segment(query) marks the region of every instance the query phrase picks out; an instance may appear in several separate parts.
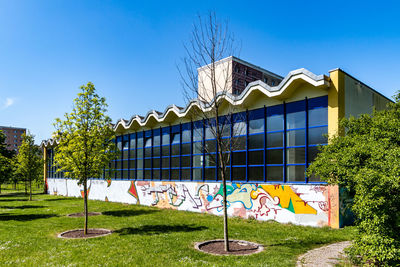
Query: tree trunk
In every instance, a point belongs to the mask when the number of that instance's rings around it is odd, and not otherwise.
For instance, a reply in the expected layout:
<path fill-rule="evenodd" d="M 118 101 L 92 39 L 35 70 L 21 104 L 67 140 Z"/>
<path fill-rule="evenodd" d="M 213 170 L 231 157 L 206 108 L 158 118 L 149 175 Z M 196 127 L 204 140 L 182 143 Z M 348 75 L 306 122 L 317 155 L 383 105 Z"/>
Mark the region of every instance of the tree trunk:
<path fill-rule="evenodd" d="M 32 183 L 30 179 L 29 181 L 30 195 L 30 201 L 32 201 Z"/>
<path fill-rule="evenodd" d="M 28 188 L 27 184 L 27 180 L 25 180 L 25 195 L 29 194 L 27 192 L 27 186 Z"/>
<path fill-rule="evenodd" d="M 229 246 L 228 229 L 228 222 L 227 203 L 227 199 L 226 181 L 225 177 L 223 177 L 222 176 L 223 186 L 223 199 L 224 223 L 224 239 L 225 251 L 229 251 Z M 221 173 L 223 173 L 222 171 Z M 224 176 L 224 173 L 223 175 Z"/>
<path fill-rule="evenodd" d="M 84 181 L 84 211 L 85 215 L 84 213 L 85 218 L 84 223 L 84 235 L 87 235 L 88 217 L 88 211 L 87 194 L 87 181 Z"/>
<path fill-rule="evenodd" d="M 14 182 L 13 185 L 13 189 L 16 190 L 17 189 L 16 186 L 16 182 Z"/>

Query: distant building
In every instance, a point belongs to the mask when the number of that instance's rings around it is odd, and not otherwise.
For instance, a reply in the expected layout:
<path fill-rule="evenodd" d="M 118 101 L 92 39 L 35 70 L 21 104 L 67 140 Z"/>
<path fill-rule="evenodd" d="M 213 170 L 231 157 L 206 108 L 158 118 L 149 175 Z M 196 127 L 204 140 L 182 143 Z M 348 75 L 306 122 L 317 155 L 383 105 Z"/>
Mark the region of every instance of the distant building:
<path fill-rule="evenodd" d="M 26 134 L 26 128 L 10 127 L 4 126 L 0 126 L 0 130 L 5 134 L 6 138 L 5 142 L 7 145 L 7 147 L 8 149 L 18 151 L 19 146 L 22 144 L 22 135 L 25 134 Z"/>

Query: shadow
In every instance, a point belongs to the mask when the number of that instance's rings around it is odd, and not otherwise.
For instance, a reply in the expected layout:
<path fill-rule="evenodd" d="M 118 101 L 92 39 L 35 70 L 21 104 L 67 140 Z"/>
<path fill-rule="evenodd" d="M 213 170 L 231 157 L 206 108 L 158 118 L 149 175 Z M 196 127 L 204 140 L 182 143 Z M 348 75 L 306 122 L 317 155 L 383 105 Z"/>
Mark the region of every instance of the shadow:
<path fill-rule="evenodd" d="M 23 201 L 28 201 L 28 198 L 22 199 L 16 199 L 12 198 L 14 199 L 0 199 L 0 202 L 8 202 Z"/>
<path fill-rule="evenodd" d="M 125 209 L 127 210 L 118 210 L 108 211 L 102 212 L 103 215 L 119 217 L 123 217 L 136 216 L 140 215 L 149 214 L 157 212 L 159 212 L 159 210 L 129 210 Z"/>
<path fill-rule="evenodd" d="M 200 231 L 204 230 L 209 228 L 208 227 L 202 226 L 180 225 L 145 225 L 140 227 L 134 228 L 132 227 L 122 228 L 113 232 L 118 233 L 121 235 L 155 235 L 173 232 L 187 232 Z"/>
<path fill-rule="evenodd" d="M 58 201 L 71 200 L 71 198 L 65 197 L 63 198 L 58 198 L 46 199 L 43 201 Z"/>
<path fill-rule="evenodd" d="M 45 219 L 53 217 L 57 217 L 57 215 L 55 214 L 20 214 L 16 215 L 8 214 L 0 214 L 0 221 L 9 221 L 13 220 L 18 221 L 29 221 L 39 219 Z"/>
<path fill-rule="evenodd" d="M 29 191 L 28 194 L 26 194 L 23 192 L 15 192 L 13 193 L 4 193 L 0 194 L 0 198 L 11 197 L 28 197 L 29 199 Z M 41 195 L 45 194 L 44 193 L 40 193 L 34 192 L 36 193 L 32 193 L 32 196 Z"/>
<path fill-rule="evenodd" d="M 1 209 L 24 209 L 39 208 L 43 208 L 46 206 L 32 205 L 24 205 L 20 206 L 0 206 Z"/>

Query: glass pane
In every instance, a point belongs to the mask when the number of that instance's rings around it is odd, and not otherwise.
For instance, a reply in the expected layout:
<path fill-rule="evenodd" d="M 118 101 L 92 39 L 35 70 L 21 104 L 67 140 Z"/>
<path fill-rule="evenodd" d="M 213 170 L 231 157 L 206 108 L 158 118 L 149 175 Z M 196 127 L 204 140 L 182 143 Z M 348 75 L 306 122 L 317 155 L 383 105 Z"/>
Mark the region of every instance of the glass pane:
<path fill-rule="evenodd" d="M 242 122 L 238 122 L 234 123 L 233 128 L 233 136 L 246 135 L 247 133 L 247 129 L 246 124 L 243 120 Z"/>
<path fill-rule="evenodd" d="M 182 155 L 189 154 L 190 154 L 190 148 L 191 144 L 189 143 L 184 143 L 186 144 L 182 144 Z"/>
<path fill-rule="evenodd" d="M 162 156 L 169 156 L 170 154 L 170 150 L 169 146 L 163 146 L 161 147 L 162 151 Z"/>
<path fill-rule="evenodd" d="M 170 134 L 163 134 L 162 137 L 162 145 L 168 145 L 170 144 L 169 135 Z"/>
<path fill-rule="evenodd" d="M 203 128 L 194 128 L 193 131 L 193 140 L 196 141 L 202 141 L 203 132 Z"/>
<path fill-rule="evenodd" d="M 281 166 L 267 166 L 267 181 L 278 181 L 282 182 L 283 180 L 283 167 Z"/>
<path fill-rule="evenodd" d="M 138 169 L 142 169 L 143 167 L 143 159 L 138 159 L 137 162 L 137 167 Z"/>
<path fill-rule="evenodd" d="M 160 159 L 158 158 L 154 158 L 153 161 L 153 169 L 161 168 L 160 167 Z"/>
<path fill-rule="evenodd" d="M 215 175 L 216 169 L 214 168 L 206 168 L 205 171 L 205 180 L 214 180 L 216 179 Z"/>
<path fill-rule="evenodd" d="M 160 136 L 158 135 L 159 136 L 154 136 L 154 140 L 153 138 L 154 142 L 153 140 L 154 144 L 152 145 L 156 146 L 160 146 Z"/>
<path fill-rule="evenodd" d="M 171 180 L 179 180 L 179 169 L 172 169 L 171 172 Z"/>
<path fill-rule="evenodd" d="M 148 158 L 146 157 L 151 157 L 151 147 L 147 147 L 143 150 L 145 150 L 145 157 Z"/>
<path fill-rule="evenodd" d="M 201 167 L 202 165 L 202 160 L 203 156 L 201 155 L 196 155 L 194 156 L 193 157 L 193 166 L 196 167 Z"/>
<path fill-rule="evenodd" d="M 129 142 L 127 141 L 123 141 L 122 146 L 123 149 L 128 149 L 129 147 Z"/>
<path fill-rule="evenodd" d="M 162 169 L 162 174 L 161 172 L 162 176 L 161 180 L 169 180 L 169 170 L 167 169 Z"/>
<path fill-rule="evenodd" d="M 316 128 L 310 128 L 309 131 L 309 143 L 310 145 L 315 144 L 326 144 L 328 141 L 326 136 L 324 135 L 327 135 L 327 131 L 328 131 L 327 127 L 320 127 Z"/>
<path fill-rule="evenodd" d="M 315 109 L 309 110 L 308 114 L 309 116 L 309 126 L 314 126 L 327 125 L 328 123 L 328 113 L 327 108 L 317 108 L 319 109 Z"/>
<path fill-rule="evenodd" d="M 118 169 L 122 169 L 122 162 L 120 161 L 116 161 L 116 165 L 115 168 Z"/>
<path fill-rule="evenodd" d="M 314 175 L 312 175 L 308 177 L 308 181 L 311 182 L 320 182 L 321 180 L 320 176 Z"/>
<path fill-rule="evenodd" d="M 144 161 L 145 165 L 144 168 L 151 168 L 151 161 L 153 160 L 149 159 L 145 159 Z"/>
<path fill-rule="evenodd" d="M 205 152 L 208 153 L 216 152 L 216 141 L 214 140 L 207 140 L 209 141 L 205 141 Z"/>
<path fill-rule="evenodd" d="M 136 148 L 136 144 L 134 143 L 136 143 L 136 139 L 131 139 L 130 142 L 130 149 L 135 149 Z"/>
<path fill-rule="evenodd" d="M 138 139 L 137 137 L 137 148 L 143 148 L 143 137 L 139 137 Z"/>
<path fill-rule="evenodd" d="M 232 168 L 232 179 L 235 181 L 246 181 L 246 168 L 244 167 L 234 167 L 236 168 Z"/>
<path fill-rule="evenodd" d="M 236 152 L 232 153 L 232 164 L 235 165 L 246 165 L 246 152 Z"/>
<path fill-rule="evenodd" d="M 182 141 L 183 143 L 187 142 L 191 142 L 191 132 L 190 130 L 186 130 L 182 132 Z"/>
<path fill-rule="evenodd" d="M 139 158 L 143 158 L 143 149 L 137 149 L 137 157 Z"/>
<path fill-rule="evenodd" d="M 171 144 L 179 144 L 180 142 L 180 133 L 173 133 L 171 139 Z"/>
<path fill-rule="evenodd" d="M 203 153 L 203 147 L 202 142 L 195 142 L 197 143 L 193 143 L 193 154 L 198 154 Z"/>
<path fill-rule="evenodd" d="M 169 158 L 168 157 L 166 158 L 162 158 L 162 168 L 169 168 Z"/>
<path fill-rule="evenodd" d="M 289 113 L 287 114 L 286 119 L 287 129 L 304 128 L 305 128 L 305 111 L 298 111 L 300 112 Z"/>
<path fill-rule="evenodd" d="M 256 134 L 258 135 L 253 135 L 249 136 L 249 149 L 265 148 L 264 147 L 264 135 L 262 134 Z"/>
<path fill-rule="evenodd" d="M 263 119 L 251 120 L 249 122 L 249 132 L 250 134 L 255 133 L 260 133 L 264 132 L 264 119 L 262 118 Z"/>
<path fill-rule="evenodd" d="M 214 139 L 215 137 L 214 132 L 215 134 L 215 127 L 211 127 L 213 126 L 210 127 L 206 127 L 205 130 L 205 139 Z"/>
<path fill-rule="evenodd" d="M 268 133 L 267 136 L 267 148 L 278 147 L 283 147 L 283 132 L 276 132 L 274 133 Z"/>
<path fill-rule="evenodd" d="M 288 148 L 287 151 L 287 162 L 288 164 L 305 163 L 305 148 L 303 147 L 299 148 Z"/>
<path fill-rule="evenodd" d="M 288 182 L 292 181 L 305 182 L 305 166 L 303 165 L 299 165 L 295 166 L 287 166 L 287 180 Z"/>
<path fill-rule="evenodd" d="M 153 170 L 153 180 L 160 180 L 160 170 Z"/>
<path fill-rule="evenodd" d="M 227 122 L 228 123 L 222 124 L 220 125 L 221 129 L 220 130 L 222 133 L 222 137 L 230 137 L 231 128 L 231 124 Z"/>
<path fill-rule="evenodd" d="M 136 171 L 132 170 L 130 172 L 130 179 L 135 179 L 135 172 Z"/>
<path fill-rule="evenodd" d="M 193 180 L 202 180 L 202 169 L 200 168 L 196 168 L 198 169 L 193 169 Z"/>
<path fill-rule="evenodd" d="M 182 166 L 180 167 L 190 167 L 190 156 L 182 156 L 181 158 L 181 162 Z"/>
<path fill-rule="evenodd" d="M 182 172 L 181 176 L 181 180 L 189 180 L 191 179 L 190 175 L 190 171 L 192 170 L 189 169 L 182 169 L 181 172 Z"/>
<path fill-rule="evenodd" d="M 312 146 L 314 147 L 309 147 L 308 150 L 308 163 L 310 163 L 315 160 L 315 159 L 319 153 L 320 152 L 320 148 L 317 146 Z"/>
<path fill-rule="evenodd" d="M 130 169 L 135 169 L 135 164 L 136 164 L 135 160 L 130 160 L 130 164 L 129 162 L 130 166 Z"/>
<path fill-rule="evenodd" d="M 249 160 L 249 165 L 263 165 L 264 163 L 264 158 L 263 151 L 250 151 L 248 152 Z"/>
<path fill-rule="evenodd" d="M 128 169 L 128 163 L 129 161 L 128 160 L 124 160 L 122 166 L 123 169 Z"/>
<path fill-rule="evenodd" d="M 205 155 L 205 166 L 207 167 L 212 166 L 216 166 L 215 162 L 216 160 L 216 155 L 214 154 L 210 155 Z"/>
<path fill-rule="evenodd" d="M 177 157 L 171 157 L 171 167 L 174 168 L 179 168 L 179 159 L 181 158 Z"/>
<path fill-rule="evenodd" d="M 287 134 L 287 146 L 298 146 L 305 145 L 305 130 L 295 130 L 293 131 L 288 131 Z"/>
<path fill-rule="evenodd" d="M 283 149 L 273 149 L 271 150 L 266 150 L 266 158 L 267 164 L 282 164 L 283 162 Z"/>
<path fill-rule="evenodd" d="M 122 141 L 118 141 L 117 144 L 117 146 L 118 150 L 122 150 Z"/>
<path fill-rule="evenodd" d="M 245 150 L 246 148 L 246 137 L 244 136 L 242 137 L 236 137 L 232 138 L 232 150 Z"/>
<path fill-rule="evenodd" d="M 143 179 L 143 170 L 137 170 L 137 179 Z"/>
<path fill-rule="evenodd" d="M 172 156 L 179 155 L 180 153 L 180 146 L 179 144 L 177 145 L 172 145 L 171 148 L 171 154 Z"/>
<path fill-rule="evenodd" d="M 160 155 L 160 147 L 153 147 L 153 157 L 159 157 Z"/>
<path fill-rule="evenodd" d="M 129 150 L 124 150 L 123 153 L 123 157 L 124 159 L 128 159 L 129 157 Z"/>
<path fill-rule="evenodd" d="M 284 128 L 284 120 L 283 115 L 275 115 L 273 116 L 268 116 L 267 119 L 267 131 L 276 131 L 283 130 Z"/>
<path fill-rule="evenodd" d="M 249 181 L 264 181 L 264 168 L 262 167 L 249 167 Z"/>

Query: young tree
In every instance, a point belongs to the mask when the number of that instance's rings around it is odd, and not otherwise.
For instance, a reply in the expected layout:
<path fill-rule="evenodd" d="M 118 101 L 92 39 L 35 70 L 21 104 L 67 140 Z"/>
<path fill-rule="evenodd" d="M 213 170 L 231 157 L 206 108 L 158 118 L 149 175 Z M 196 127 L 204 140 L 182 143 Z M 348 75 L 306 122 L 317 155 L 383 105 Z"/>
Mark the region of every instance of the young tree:
<path fill-rule="evenodd" d="M 224 236 L 225 250 L 229 251 L 228 225 L 226 180 L 227 178 L 227 168 L 230 164 L 230 151 L 235 150 L 238 140 L 233 136 L 240 135 L 246 129 L 244 123 L 237 123 L 231 134 L 232 116 L 235 110 L 235 105 L 229 105 L 224 100 L 227 95 L 232 93 L 232 64 L 224 64 L 221 60 L 236 53 L 235 41 L 233 34 L 229 31 L 227 22 L 222 23 L 217 20 L 215 13 L 209 13 L 205 19 L 200 16 L 192 31 L 190 42 L 185 46 L 186 56 L 183 60 L 183 69 L 178 68 L 181 78 L 187 105 L 195 100 L 201 108 L 192 110 L 192 116 L 197 119 L 202 118 L 205 126 L 209 132 L 216 140 L 216 156 L 210 159 L 218 168 L 218 173 L 219 177 L 222 181 L 223 191 L 223 206 Z M 215 152 L 215 148 L 205 144 L 203 148 L 206 153 Z"/>
<path fill-rule="evenodd" d="M 96 93 L 95 87 L 91 82 L 80 87 L 81 91 L 74 101 L 74 106 L 71 113 L 64 114 L 64 120 L 57 118 L 55 124 L 56 131 L 54 134 L 58 143 L 55 147 L 55 166 L 59 167 L 58 171 L 64 171 L 66 177 L 78 179 L 78 184 L 83 185 L 84 193 L 84 212 L 85 216 L 84 229 L 84 233 L 86 236 L 88 222 L 87 183 L 89 178 L 94 177 L 102 177 L 104 169 L 108 166 L 109 162 L 116 157 L 116 148 L 112 139 L 116 137 L 111 125 L 111 120 L 106 114 L 107 110 L 107 106 L 105 98 L 101 97 Z"/>
<path fill-rule="evenodd" d="M 29 200 L 32 201 L 32 181 L 37 180 L 41 171 L 43 164 L 40 148 L 34 144 L 34 136 L 28 133 L 23 135 L 22 145 L 19 148 L 19 152 L 16 157 L 17 163 L 17 173 L 19 174 L 24 178 L 25 182 L 29 184 Z"/>
<path fill-rule="evenodd" d="M 352 209 L 356 216 L 356 222 L 358 234 L 350 250 L 350 255 L 356 262 L 368 265 L 387 266 L 397 266 L 400 262 L 400 149 L 400 93 L 395 97 L 396 103 L 390 105 L 388 110 L 376 112 L 372 115 L 363 115 L 356 119 L 352 118 L 343 120 L 340 125 L 345 129 L 346 135 L 331 138 L 328 145 L 322 147 L 320 153 L 307 171 L 309 175 L 318 175 L 329 183 L 338 185 L 347 188 L 354 196 L 354 201 Z"/>

